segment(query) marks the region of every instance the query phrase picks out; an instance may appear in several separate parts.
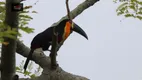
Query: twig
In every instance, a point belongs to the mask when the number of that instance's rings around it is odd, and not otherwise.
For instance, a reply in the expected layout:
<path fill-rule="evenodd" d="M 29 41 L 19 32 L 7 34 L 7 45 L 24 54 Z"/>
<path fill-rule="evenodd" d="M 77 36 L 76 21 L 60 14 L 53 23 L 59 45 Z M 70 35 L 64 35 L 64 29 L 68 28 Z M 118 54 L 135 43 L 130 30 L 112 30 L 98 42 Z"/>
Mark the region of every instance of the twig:
<path fill-rule="evenodd" d="M 68 0 L 66 0 L 66 5 L 67 11 L 67 15 L 70 20 L 71 24 L 72 23 L 72 19 L 70 14 L 70 10 L 68 2 L 70 1 Z"/>
<path fill-rule="evenodd" d="M 53 30 L 52 42 L 52 46 L 50 55 L 51 63 L 51 67 L 52 69 L 56 69 L 58 65 L 56 61 L 57 50 L 58 42 L 58 33 L 55 32 L 55 26 Z"/>
<path fill-rule="evenodd" d="M 66 0 L 66 5 L 67 11 L 67 15 L 70 20 L 72 20 L 70 16 L 70 12 L 69 5 L 68 4 L 69 0 Z"/>

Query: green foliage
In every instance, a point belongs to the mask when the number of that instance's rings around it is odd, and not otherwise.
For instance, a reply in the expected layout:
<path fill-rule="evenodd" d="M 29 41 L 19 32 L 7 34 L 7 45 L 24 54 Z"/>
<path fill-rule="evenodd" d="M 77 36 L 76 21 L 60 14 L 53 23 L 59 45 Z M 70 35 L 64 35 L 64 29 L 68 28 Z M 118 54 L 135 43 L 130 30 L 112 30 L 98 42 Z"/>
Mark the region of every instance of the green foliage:
<path fill-rule="evenodd" d="M 41 67 L 38 67 L 37 70 L 36 69 L 33 73 L 32 69 L 33 71 L 33 62 L 30 62 L 28 68 L 27 66 L 27 70 L 25 72 L 23 68 L 24 66 L 24 59 L 20 64 L 20 65 L 16 67 L 16 72 L 19 73 L 24 74 L 24 76 L 27 76 L 31 78 L 35 78 L 35 77 L 40 75 L 41 71 Z"/>
<path fill-rule="evenodd" d="M 9 37 L 7 38 L 17 39 L 15 38 L 17 37 L 12 35 L 18 34 L 17 29 L 16 28 L 12 28 L 12 29 L 9 27 L 7 27 L 7 29 L 5 31 L 1 32 L 0 36 Z"/>
<path fill-rule="evenodd" d="M 16 30 L 17 29 L 11 29 L 10 26 L 9 26 L 4 23 L 5 17 L 5 11 L 6 13 L 5 6 L 5 2 L 1 2 L 0 0 L 0 43 L 3 42 L 3 37 L 8 37 L 9 38 L 16 39 L 15 35 L 19 34 L 18 35 L 19 38 L 21 35 L 22 34 L 18 31 L 19 30 L 26 32 L 27 33 L 32 33 L 34 29 L 29 27 L 28 28 L 29 20 L 30 22 L 33 18 L 28 14 L 31 13 L 38 13 L 35 11 L 30 12 L 29 9 L 33 8 L 31 7 L 33 6 L 25 6 L 23 11 L 19 12 L 19 20 L 18 30 Z"/>
<path fill-rule="evenodd" d="M 20 12 L 20 14 L 19 14 L 19 29 L 27 33 L 32 33 L 34 29 L 33 28 L 30 28 L 27 26 L 29 24 L 29 21 L 30 21 L 33 19 L 30 15 L 28 15 L 30 13 L 29 11 L 29 9 L 31 9 L 32 8 L 32 6 L 25 6 L 23 11 Z M 31 12 L 31 13 L 33 13 Z"/>
<path fill-rule="evenodd" d="M 118 16 L 121 15 L 125 16 L 126 17 L 130 17 L 135 18 L 141 20 L 142 20 L 142 1 L 138 0 L 127 0 L 129 1 L 123 0 L 122 4 L 118 7 L 116 11 Z M 115 0 L 115 1 L 116 1 L 117 0 Z"/>

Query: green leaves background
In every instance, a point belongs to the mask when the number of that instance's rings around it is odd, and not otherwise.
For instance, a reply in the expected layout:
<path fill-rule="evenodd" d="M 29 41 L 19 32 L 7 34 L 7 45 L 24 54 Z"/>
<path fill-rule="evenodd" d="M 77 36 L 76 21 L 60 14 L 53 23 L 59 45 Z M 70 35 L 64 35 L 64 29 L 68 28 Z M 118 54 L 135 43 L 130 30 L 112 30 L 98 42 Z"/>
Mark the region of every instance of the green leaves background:
<path fill-rule="evenodd" d="M 117 11 L 117 15 L 122 15 L 126 17 L 130 17 L 135 18 L 141 20 L 142 20 L 142 1 L 138 0 L 127 0 L 129 1 L 123 0 L 125 1 L 120 1 L 123 3 L 117 8 L 116 13 Z"/>
<path fill-rule="evenodd" d="M 23 31 L 29 34 L 30 33 L 32 33 L 34 29 L 29 27 L 28 28 L 29 20 L 30 22 L 33 18 L 28 14 L 31 13 L 38 13 L 35 11 L 30 12 L 29 9 L 33 8 L 31 7 L 33 6 L 25 6 L 23 11 L 20 11 L 19 14 L 19 24 L 18 28 L 20 28 L 18 30 L 14 29 L 12 29 L 7 25 L 4 23 L 5 19 L 5 11 L 6 13 L 5 8 L 5 2 L 0 2 L 0 43 L 3 42 L 3 37 L 8 37 L 9 38 L 16 39 L 16 37 L 14 35 L 18 34 L 18 38 L 19 36 L 20 38 L 21 34 L 19 30 Z"/>

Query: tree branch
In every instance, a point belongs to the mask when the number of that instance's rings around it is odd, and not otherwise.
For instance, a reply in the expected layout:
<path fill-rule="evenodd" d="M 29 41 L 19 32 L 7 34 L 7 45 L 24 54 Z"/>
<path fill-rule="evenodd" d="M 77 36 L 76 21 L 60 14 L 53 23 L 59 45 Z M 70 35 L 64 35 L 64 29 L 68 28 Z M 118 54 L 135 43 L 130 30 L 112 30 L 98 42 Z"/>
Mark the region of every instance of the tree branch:
<path fill-rule="evenodd" d="M 58 39 L 58 33 L 55 32 L 55 26 L 53 30 L 52 41 L 52 46 L 50 55 L 51 63 L 51 67 L 52 69 L 56 69 L 58 64 L 57 65 L 56 58 L 57 53 Z"/>
<path fill-rule="evenodd" d="M 51 64 L 50 57 L 49 57 L 45 55 L 44 54 L 42 50 L 43 49 L 36 49 L 34 52 L 33 57 L 33 61 L 35 61 L 35 63 L 39 64 L 43 69 L 43 70 L 42 74 L 38 77 L 37 77 L 34 79 L 29 79 L 32 80 L 46 80 L 44 79 L 49 80 L 90 80 L 84 77 L 72 74 L 67 72 L 63 70 L 62 69 L 62 68 L 58 66 L 56 70 L 51 70 L 51 66 L 50 66 Z M 73 19 L 83 12 L 83 11 L 96 3 L 99 0 L 87 0 L 85 1 L 79 5 L 72 11 L 71 12 L 71 18 Z M 27 57 L 30 50 L 30 49 L 21 42 L 17 40 L 17 50 L 16 48 L 17 53 L 21 54 L 22 56 Z M 68 17 L 66 16 L 65 16 L 56 23 L 55 22 L 52 26 L 58 25 L 59 22 Z M 21 78 L 23 79 L 19 79 L 22 80 L 28 80 L 24 78 Z"/>
<path fill-rule="evenodd" d="M 47 56 L 43 53 L 41 48 L 37 49 L 36 49 L 33 54 L 33 61 L 35 61 L 35 63 L 39 64 L 43 69 L 42 75 L 38 77 L 37 77 L 34 79 L 29 79 L 32 80 L 46 80 L 44 79 L 49 80 L 90 80 L 84 77 L 72 74 L 67 72 L 63 70 L 62 69 L 61 67 L 57 67 L 56 70 L 52 70 L 50 66 L 51 64 L 50 59 L 51 58 Z M 22 42 L 17 40 L 17 50 L 16 48 L 17 53 L 18 53 L 23 56 L 27 57 L 28 55 L 29 50 L 30 52 L 30 48 L 29 48 L 22 43 Z M 27 80 L 27 78 L 21 78 L 23 79 L 19 79 L 22 80 Z"/>

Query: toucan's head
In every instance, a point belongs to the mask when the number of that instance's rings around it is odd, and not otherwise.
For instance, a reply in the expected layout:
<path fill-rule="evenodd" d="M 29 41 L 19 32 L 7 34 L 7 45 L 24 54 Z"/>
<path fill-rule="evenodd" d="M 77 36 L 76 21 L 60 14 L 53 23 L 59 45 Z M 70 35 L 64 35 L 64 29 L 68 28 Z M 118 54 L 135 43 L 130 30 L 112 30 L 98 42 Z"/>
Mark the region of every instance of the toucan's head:
<path fill-rule="evenodd" d="M 78 33 L 84 37 L 88 40 L 88 37 L 84 30 L 81 28 L 79 26 L 69 19 L 65 19 L 64 22 L 65 20 L 64 32 L 63 37 L 66 38 L 73 32 L 71 31 L 74 31 Z"/>

